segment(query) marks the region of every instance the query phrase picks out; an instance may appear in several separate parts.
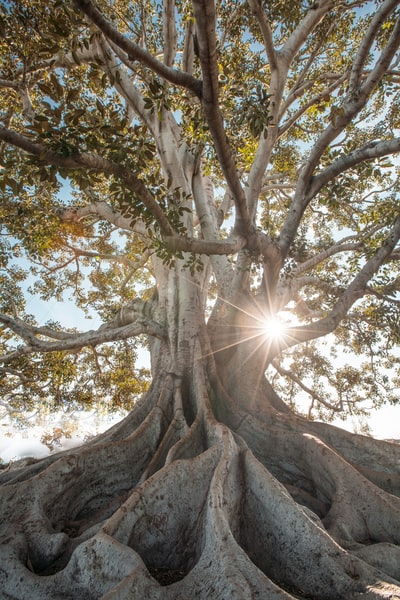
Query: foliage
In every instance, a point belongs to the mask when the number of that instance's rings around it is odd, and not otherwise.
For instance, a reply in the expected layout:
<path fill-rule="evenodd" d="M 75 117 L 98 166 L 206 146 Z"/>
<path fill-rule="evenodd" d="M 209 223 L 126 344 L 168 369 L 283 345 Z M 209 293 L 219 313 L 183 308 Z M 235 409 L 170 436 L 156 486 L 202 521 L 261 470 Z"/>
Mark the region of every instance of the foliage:
<path fill-rule="evenodd" d="M 128 408 L 147 386 L 148 374 L 133 368 L 143 337 L 104 339 L 99 328 L 97 342 L 68 352 L 62 344 L 80 333 L 55 323 L 41 324 L 29 311 L 25 301 L 28 290 L 48 303 L 68 297 L 89 316 L 110 324 L 119 310 L 139 296 L 149 301 L 160 273 L 177 265 L 199 281 L 211 299 L 216 287 L 220 296 L 233 302 L 236 298 L 221 274 L 229 267 L 237 290 L 245 285 L 260 295 L 259 274 L 246 282 L 245 277 L 264 268 L 263 283 L 274 272 L 268 293 L 274 296 L 271 311 L 280 313 L 292 328 L 271 358 L 268 372 L 290 404 L 301 394 L 312 398 L 308 416 L 330 418 L 339 411 L 355 413 L 385 401 L 396 402 L 399 362 L 399 211 L 398 161 L 389 157 L 399 153 L 398 20 L 398 7 L 388 2 L 295 3 L 218 1 L 215 28 L 215 57 L 206 52 L 200 29 L 201 9 L 184 0 L 175 3 L 177 30 L 166 33 L 159 2 L 98 2 L 98 8 L 111 30 L 86 11 L 91 3 L 54 0 L 11 0 L 0 7 L 1 204 L 0 277 L 2 323 L 0 393 L 12 414 L 42 404 L 53 408 L 104 405 L 110 410 Z M 360 357 L 359 367 L 340 359 L 350 350 Z M 330 333 L 330 350 L 313 339 Z M 18 349 L 29 346 L 33 338 L 43 341 L 31 351 Z M 59 342 L 56 350 L 47 351 L 47 341 Z M 216 255 L 225 261 L 225 270 L 215 261 Z M 202 173 L 202 189 L 193 181 Z M 325 325 L 332 314 L 336 325 Z M 298 23 L 307 23 L 304 36 Z M 112 37 L 117 28 L 124 38 Z"/>

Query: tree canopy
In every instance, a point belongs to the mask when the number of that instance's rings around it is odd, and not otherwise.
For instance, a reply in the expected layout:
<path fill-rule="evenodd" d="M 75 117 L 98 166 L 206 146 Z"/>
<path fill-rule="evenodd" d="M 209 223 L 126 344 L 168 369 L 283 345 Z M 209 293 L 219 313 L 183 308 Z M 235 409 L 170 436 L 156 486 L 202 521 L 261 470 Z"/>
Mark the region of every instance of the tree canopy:
<path fill-rule="evenodd" d="M 328 418 L 341 411 L 357 412 L 385 401 L 396 402 L 399 380 L 397 346 L 399 342 L 399 190 L 397 154 L 400 148 L 397 2 L 288 3 L 232 2 L 211 3 L 169 2 L 49 2 L 29 0 L 5 3 L 1 10 L 1 294 L 3 323 L 0 391 L 8 410 L 15 414 L 43 402 L 51 406 L 90 406 L 99 400 L 109 408 L 128 408 L 147 385 L 147 373 L 131 369 L 145 323 L 130 332 L 114 329 L 92 332 L 64 331 L 59 323 L 39 323 L 26 304 L 26 289 L 46 301 L 70 297 L 82 310 L 106 323 L 135 298 L 150 299 L 155 286 L 155 259 L 167 266 L 180 259 L 184 269 L 207 273 L 202 282 L 209 312 L 216 297 L 234 303 L 232 289 L 247 286 L 268 298 L 266 313 L 279 314 L 289 329 L 271 353 L 269 374 L 286 400 L 293 404 L 299 393 L 310 397 L 309 416 Z M 330 333 L 330 349 L 313 340 Z"/>

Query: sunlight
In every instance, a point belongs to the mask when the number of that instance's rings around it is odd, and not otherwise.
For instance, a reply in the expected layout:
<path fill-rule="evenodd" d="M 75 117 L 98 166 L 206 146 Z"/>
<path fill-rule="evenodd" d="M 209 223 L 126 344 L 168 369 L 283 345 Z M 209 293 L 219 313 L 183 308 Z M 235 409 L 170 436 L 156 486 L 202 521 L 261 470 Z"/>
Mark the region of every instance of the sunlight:
<path fill-rule="evenodd" d="M 273 340 L 277 342 L 283 340 L 286 334 L 287 326 L 283 323 L 279 317 L 273 316 L 274 317 L 269 317 L 264 320 L 262 326 L 264 334 L 268 339 Z"/>

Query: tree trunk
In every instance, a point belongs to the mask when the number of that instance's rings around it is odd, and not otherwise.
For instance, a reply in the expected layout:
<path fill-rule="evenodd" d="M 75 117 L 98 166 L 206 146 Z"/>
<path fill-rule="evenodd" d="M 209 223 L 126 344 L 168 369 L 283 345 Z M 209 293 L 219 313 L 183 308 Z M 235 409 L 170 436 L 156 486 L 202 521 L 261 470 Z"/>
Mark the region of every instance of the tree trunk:
<path fill-rule="evenodd" d="M 264 380 L 263 345 L 254 342 L 238 343 L 243 333 L 236 309 L 212 314 L 207 328 L 200 320 L 203 298 L 195 282 L 175 269 L 159 290 L 159 309 L 168 323 L 169 339 L 153 346 L 153 383 L 148 393 L 122 422 L 81 447 L 1 472 L 1 517 L 0 578 L 1 599 L 153 600 L 313 598 L 317 599 L 400 598 L 400 446 L 350 434 L 332 426 L 307 421 L 292 414 Z"/>

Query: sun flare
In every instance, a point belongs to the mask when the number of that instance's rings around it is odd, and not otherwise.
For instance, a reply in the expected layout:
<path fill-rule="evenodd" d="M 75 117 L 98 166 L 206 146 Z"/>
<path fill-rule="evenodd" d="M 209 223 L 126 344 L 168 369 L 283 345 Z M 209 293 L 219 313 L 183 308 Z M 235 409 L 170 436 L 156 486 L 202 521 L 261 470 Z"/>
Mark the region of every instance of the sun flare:
<path fill-rule="evenodd" d="M 282 340 L 285 336 L 287 328 L 285 324 L 278 317 L 270 317 L 264 320 L 263 325 L 264 334 L 270 339 L 277 341 Z"/>

